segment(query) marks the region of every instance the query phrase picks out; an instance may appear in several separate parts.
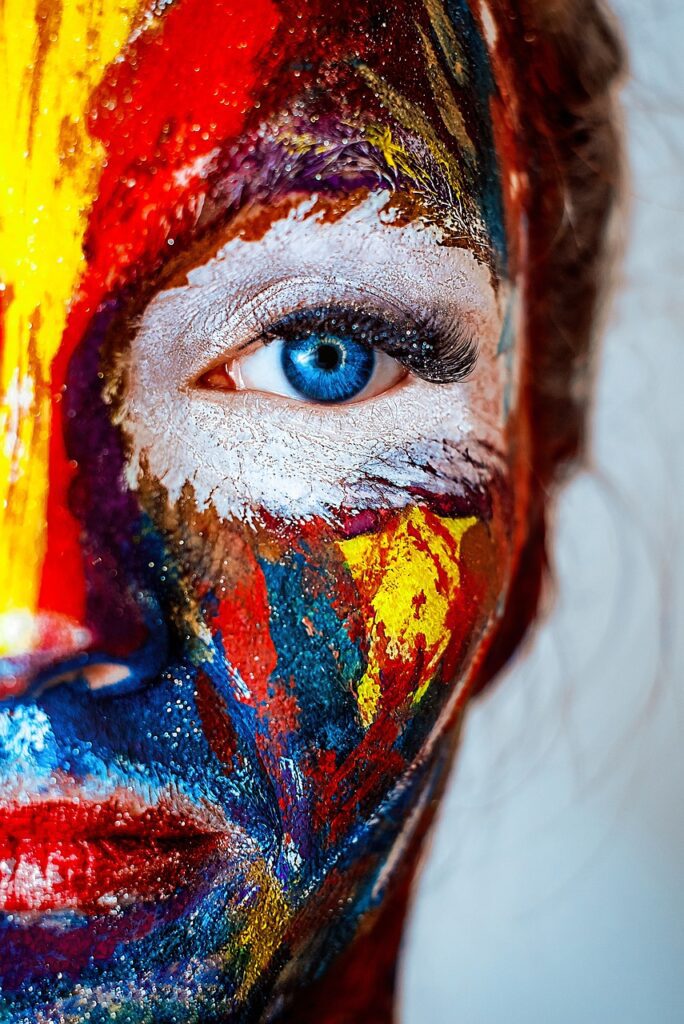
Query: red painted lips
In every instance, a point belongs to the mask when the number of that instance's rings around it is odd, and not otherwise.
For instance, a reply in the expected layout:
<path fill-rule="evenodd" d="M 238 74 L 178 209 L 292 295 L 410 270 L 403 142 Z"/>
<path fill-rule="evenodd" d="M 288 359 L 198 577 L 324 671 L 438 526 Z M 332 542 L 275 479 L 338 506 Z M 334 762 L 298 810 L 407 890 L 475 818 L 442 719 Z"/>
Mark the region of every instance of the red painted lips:
<path fill-rule="evenodd" d="M 161 900 L 186 885 L 208 859 L 221 840 L 222 832 L 215 826 L 198 821 L 197 812 L 187 814 L 178 806 L 163 802 L 147 807 L 127 792 L 98 802 L 85 797 L 10 804 L 0 808 L 0 911 L 40 913 L 68 909 L 99 915 L 130 904 Z"/>

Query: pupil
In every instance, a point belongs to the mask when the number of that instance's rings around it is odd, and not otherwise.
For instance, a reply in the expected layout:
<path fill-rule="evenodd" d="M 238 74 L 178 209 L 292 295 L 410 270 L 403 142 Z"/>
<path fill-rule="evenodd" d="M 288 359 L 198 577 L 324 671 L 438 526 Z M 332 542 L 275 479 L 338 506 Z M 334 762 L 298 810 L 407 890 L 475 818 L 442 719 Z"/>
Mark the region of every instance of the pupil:
<path fill-rule="evenodd" d="M 341 362 L 341 354 L 338 347 L 329 343 L 321 343 L 316 350 L 316 359 L 317 365 L 321 370 L 329 372 L 337 369 Z"/>

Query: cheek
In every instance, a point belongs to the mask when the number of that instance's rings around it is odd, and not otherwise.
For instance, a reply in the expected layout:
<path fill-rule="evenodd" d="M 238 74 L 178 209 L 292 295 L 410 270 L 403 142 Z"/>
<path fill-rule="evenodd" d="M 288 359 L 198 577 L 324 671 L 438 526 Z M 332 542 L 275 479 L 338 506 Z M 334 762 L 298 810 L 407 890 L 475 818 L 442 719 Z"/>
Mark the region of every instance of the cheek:
<path fill-rule="evenodd" d="M 477 517 L 442 518 L 426 508 L 416 507 L 398 517 L 379 534 L 365 535 L 339 544 L 355 585 L 363 618 L 368 651 L 365 669 L 356 689 L 360 719 L 367 729 L 380 717 L 392 716 L 403 724 L 417 713 L 433 685 L 443 696 L 446 689 L 451 690 L 457 673 L 467 664 L 477 626 L 484 624 L 492 611 L 492 599 L 499 588 L 491 532 Z"/>
<path fill-rule="evenodd" d="M 464 699 L 490 634 L 506 576 L 509 557 L 499 517 L 442 516 L 422 505 L 385 515 L 381 527 L 345 538 L 322 522 L 312 521 L 297 530 L 249 530 L 216 522 L 213 530 L 203 529 L 204 539 L 213 533 L 223 552 L 218 575 L 201 583 L 195 593 L 231 692 L 231 706 L 249 718 L 260 760 L 276 793 L 284 832 L 304 855 L 310 845 L 334 843 L 374 810 L 429 742 L 439 721 Z M 217 721 L 215 704 L 199 695 L 204 730 L 228 773 L 234 768 L 231 729 Z"/>

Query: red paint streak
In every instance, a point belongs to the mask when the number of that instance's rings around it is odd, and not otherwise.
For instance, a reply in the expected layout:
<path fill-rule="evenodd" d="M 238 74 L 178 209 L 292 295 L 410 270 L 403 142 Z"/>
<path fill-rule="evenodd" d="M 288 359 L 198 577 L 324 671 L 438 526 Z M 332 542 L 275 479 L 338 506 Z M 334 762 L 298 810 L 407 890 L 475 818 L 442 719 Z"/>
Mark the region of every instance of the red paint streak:
<path fill-rule="evenodd" d="M 269 679 L 277 664 L 277 654 L 269 632 L 270 606 L 264 575 L 252 551 L 246 545 L 240 552 L 240 579 L 227 595 L 222 598 L 216 615 L 212 622 L 212 632 L 220 635 L 227 660 L 238 671 L 250 694 L 250 703 L 263 714 L 268 714 L 269 698 Z"/>
<path fill-rule="evenodd" d="M 213 752 L 229 771 L 232 766 L 237 747 L 237 740 L 234 728 L 225 702 L 220 694 L 214 688 L 205 673 L 200 672 L 197 678 L 195 696 L 195 702 L 202 722 L 203 732 Z"/>
<path fill-rule="evenodd" d="M 489 561 L 493 558 L 494 542 L 489 533 L 482 536 L 483 555 L 489 551 L 490 559 L 480 566 L 464 555 L 470 544 L 463 538 L 459 543 L 438 515 L 424 508 L 425 524 L 422 529 L 407 525 L 412 544 L 432 559 L 434 586 L 448 601 L 443 633 L 433 645 L 420 633 L 411 649 L 393 657 L 388 651 L 389 642 L 381 622 L 375 622 L 376 657 L 380 665 L 381 696 L 377 716 L 356 748 L 338 764 L 330 752 L 321 752 L 312 769 L 315 798 L 314 817 L 317 829 L 329 829 L 329 841 L 333 843 L 343 835 L 358 816 L 369 812 L 386 788 L 388 780 L 405 774 L 407 764 L 394 745 L 420 709 L 413 704 L 414 694 L 438 672 L 440 677 L 438 698 L 440 707 L 448 699 L 454 680 L 472 682 L 478 646 L 482 645 L 483 631 L 490 618 L 500 582 L 492 573 Z M 385 566 L 379 566 L 378 575 L 362 584 L 356 593 L 356 604 L 366 625 L 374 620 L 373 600 Z M 403 515 L 395 513 L 393 522 L 385 526 L 382 549 L 389 560 L 396 556 L 392 534 L 403 525 Z M 436 536 L 445 544 L 449 561 L 459 563 L 460 585 L 455 586 L 452 575 L 445 570 L 444 557 L 437 557 L 433 543 Z M 413 606 L 417 613 L 427 597 L 420 591 L 414 596 Z M 500 551 L 498 564 L 502 563 L 506 552 Z M 441 649 L 446 637 L 446 649 Z"/>
<path fill-rule="evenodd" d="M 46 515 L 47 546 L 42 569 L 39 597 L 40 611 L 59 614 L 76 624 L 85 622 L 86 588 L 84 567 L 81 552 L 81 526 L 69 509 L 69 493 L 75 474 L 75 468 L 70 462 L 66 454 L 61 415 L 61 406 L 53 399 L 53 419 L 50 439 L 49 460 L 49 484 Z"/>
<path fill-rule="evenodd" d="M 0 822 L 0 860 L 6 867 L 0 878 L 0 909 L 7 912 L 43 912 L 70 908 L 87 913 L 105 913 L 120 901 L 121 905 L 162 899 L 171 895 L 190 880 L 222 838 L 220 832 L 163 804 L 141 809 L 127 806 L 124 799 L 112 798 L 103 802 L 60 800 L 24 805 L 11 805 L 3 810 Z"/>
<path fill-rule="evenodd" d="M 253 0 L 248 5 L 231 0 L 181 0 L 167 11 L 162 20 L 132 43 L 123 61 L 112 64 L 95 98 L 90 117 L 90 132 L 103 143 L 108 158 L 91 218 L 88 247 L 93 268 L 110 287 L 120 281 L 122 269 L 143 272 L 167 250 L 167 240 L 197 221 L 206 193 L 207 167 L 202 161 L 217 148 L 240 136 L 252 107 L 252 94 L 257 84 L 257 57 L 272 39 L 280 19 L 272 0 Z"/>
<path fill-rule="evenodd" d="M 392 748 L 400 733 L 399 722 L 384 712 L 372 724 L 357 747 L 338 767 L 334 767 L 330 752 L 321 752 L 314 774 L 314 790 L 315 796 L 314 819 L 319 830 L 329 829 L 329 843 L 333 845 L 348 832 L 351 826 L 375 801 L 378 794 L 386 791 L 388 779 L 399 778 L 405 773 L 407 766 L 401 754 Z"/>

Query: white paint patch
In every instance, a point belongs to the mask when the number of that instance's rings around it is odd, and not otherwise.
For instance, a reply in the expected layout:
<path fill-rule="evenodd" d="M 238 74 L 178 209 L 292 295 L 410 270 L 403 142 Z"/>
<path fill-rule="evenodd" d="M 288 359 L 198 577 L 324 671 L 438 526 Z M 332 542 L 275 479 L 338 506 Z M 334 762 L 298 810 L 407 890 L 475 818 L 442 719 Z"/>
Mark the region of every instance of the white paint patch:
<path fill-rule="evenodd" d="M 0 905 L 5 905 L 10 898 L 16 898 L 19 894 L 30 909 L 39 909 L 48 900 L 55 896 L 59 885 L 64 881 L 53 856 L 48 856 L 47 860 L 43 861 L 29 855 L 23 854 L 15 861 L 3 861 L 0 873 Z"/>
<path fill-rule="evenodd" d="M 200 508 L 214 507 L 221 518 L 253 519 L 260 509 L 289 518 L 333 517 L 338 508 L 401 507 L 410 502 L 409 487 L 454 493 L 461 483 L 489 475 L 493 451 L 505 457 L 503 398 L 509 371 L 496 356 L 508 289 L 493 290 L 489 271 L 468 250 L 442 244 L 439 232 L 416 221 L 408 226 L 391 226 L 390 194 L 379 192 L 330 224 L 313 212 L 315 196 L 276 222 L 259 241 L 231 240 L 216 257 L 189 273 L 188 284 L 159 294 L 146 309 L 127 357 L 125 395 L 120 420 L 130 443 L 127 474 L 131 487 L 137 488 L 145 467 L 166 487 L 173 502 L 190 483 Z M 258 391 L 224 392 L 196 388 L 197 377 L 212 366 L 249 348 L 269 323 L 298 308 L 347 302 L 383 311 L 431 317 L 446 329 L 458 320 L 474 332 L 481 350 L 477 368 L 469 382 L 445 385 L 426 383 L 411 375 L 395 387 L 372 399 L 339 406 L 314 405 Z M 487 460 L 486 467 L 474 468 L 471 456 Z"/>
<path fill-rule="evenodd" d="M 213 168 L 221 150 L 217 147 L 207 153 L 198 157 L 193 161 L 185 165 L 173 174 L 174 182 L 180 187 L 185 188 L 196 179 L 206 178 Z"/>
<path fill-rule="evenodd" d="M 34 407 L 36 398 L 35 389 L 35 382 L 30 374 L 20 376 L 19 370 L 16 368 L 2 398 L 5 416 L 3 444 L 4 454 L 10 465 L 9 478 L 11 483 L 15 483 L 21 475 L 21 464 L 25 456 L 25 449 L 19 435 L 22 419 L 28 415 Z"/>
<path fill-rule="evenodd" d="M 0 753 L 3 758 L 14 759 L 20 763 L 44 752 L 52 734 L 52 726 L 46 713 L 34 705 L 19 705 L 14 708 L 4 710 L 0 715 Z"/>

